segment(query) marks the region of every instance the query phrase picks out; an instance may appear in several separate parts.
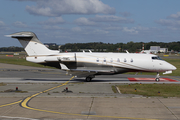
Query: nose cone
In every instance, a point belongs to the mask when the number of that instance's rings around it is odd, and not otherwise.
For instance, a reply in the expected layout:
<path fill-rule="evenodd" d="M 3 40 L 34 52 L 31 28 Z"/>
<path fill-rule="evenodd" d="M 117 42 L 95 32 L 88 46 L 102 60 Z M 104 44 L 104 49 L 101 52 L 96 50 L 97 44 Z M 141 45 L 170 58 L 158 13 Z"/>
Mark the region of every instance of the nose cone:
<path fill-rule="evenodd" d="M 172 70 L 176 70 L 177 68 L 175 66 L 171 65 Z"/>
<path fill-rule="evenodd" d="M 164 63 L 164 68 L 165 66 L 167 71 L 171 70 L 172 71 L 177 69 L 175 66 L 167 62 L 166 63 L 165 65 Z"/>

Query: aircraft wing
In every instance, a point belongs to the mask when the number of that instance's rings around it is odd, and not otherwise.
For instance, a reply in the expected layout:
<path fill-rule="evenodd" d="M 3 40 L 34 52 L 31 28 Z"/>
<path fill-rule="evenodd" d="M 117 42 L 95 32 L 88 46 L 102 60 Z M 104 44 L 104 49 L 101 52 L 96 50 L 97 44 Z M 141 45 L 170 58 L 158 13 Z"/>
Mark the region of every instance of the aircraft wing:
<path fill-rule="evenodd" d="M 69 69 L 68 74 L 71 75 L 79 77 L 85 77 L 93 75 L 97 74 L 96 73 L 95 71 L 85 71 L 81 70 L 83 71 L 79 70 L 70 70 Z"/>
<path fill-rule="evenodd" d="M 97 74 L 101 73 L 102 74 L 112 74 L 115 72 L 111 70 L 95 70 L 87 69 L 89 70 L 85 69 L 69 69 L 65 64 L 61 63 L 60 64 L 62 70 L 66 70 L 67 71 L 69 75 L 71 75 L 79 77 L 86 77 Z"/>
<path fill-rule="evenodd" d="M 86 70 L 74 69 L 71 69 L 67 70 L 67 71 L 69 75 L 73 75 L 79 77 L 86 77 L 101 73 L 111 74 L 115 72 L 114 71 L 104 70 Z"/>

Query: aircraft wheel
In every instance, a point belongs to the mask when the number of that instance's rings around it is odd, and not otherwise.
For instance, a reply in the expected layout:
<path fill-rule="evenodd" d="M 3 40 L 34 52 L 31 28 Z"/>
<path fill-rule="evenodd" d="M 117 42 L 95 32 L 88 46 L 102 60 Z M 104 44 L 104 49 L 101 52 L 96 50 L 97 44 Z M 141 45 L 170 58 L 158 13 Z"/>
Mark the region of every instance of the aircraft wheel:
<path fill-rule="evenodd" d="M 158 82 L 161 80 L 158 78 L 156 78 L 155 81 Z"/>
<path fill-rule="evenodd" d="M 93 79 L 91 77 L 86 77 L 86 82 L 89 82 Z"/>

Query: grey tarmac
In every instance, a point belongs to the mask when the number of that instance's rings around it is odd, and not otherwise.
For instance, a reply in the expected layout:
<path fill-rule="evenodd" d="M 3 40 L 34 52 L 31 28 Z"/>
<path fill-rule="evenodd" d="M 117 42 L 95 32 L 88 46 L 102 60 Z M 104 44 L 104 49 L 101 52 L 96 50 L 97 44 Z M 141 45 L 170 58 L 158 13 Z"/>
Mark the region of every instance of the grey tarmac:
<path fill-rule="evenodd" d="M 140 95 L 134 95 L 114 93 L 111 88 L 112 85 L 126 84 L 130 83 L 127 77 L 134 77 L 134 75 L 124 75 L 102 76 L 98 76 L 91 82 L 85 82 L 83 78 L 77 78 L 70 80 L 71 78 L 73 76 L 66 76 L 66 72 L 60 70 L 54 69 L 39 68 L 23 66 L 16 65 L 2 64 L 0 62 L 0 81 L 7 84 L 4 86 L 0 86 L 0 119 L 3 120 L 55 120 L 62 119 L 69 120 L 73 119 L 78 120 L 99 120 L 103 119 L 107 120 L 111 119 L 126 120 L 153 120 L 157 119 L 170 120 L 175 120 L 180 119 L 180 98 L 172 98 L 150 97 L 144 97 Z M 15 90 L 17 86 L 19 91 L 20 90 L 27 92 L 2 92 L 10 89 Z M 40 94 L 29 99 L 29 101 L 25 101 L 28 97 L 38 93 Z M 73 92 L 61 92 L 67 89 Z M 137 77 L 152 77 L 154 76 L 143 76 Z M 177 81 L 180 77 L 175 77 Z M 71 80 L 66 84 L 61 84 L 68 82 L 66 81 Z M 23 104 L 24 101 L 27 104 Z"/>

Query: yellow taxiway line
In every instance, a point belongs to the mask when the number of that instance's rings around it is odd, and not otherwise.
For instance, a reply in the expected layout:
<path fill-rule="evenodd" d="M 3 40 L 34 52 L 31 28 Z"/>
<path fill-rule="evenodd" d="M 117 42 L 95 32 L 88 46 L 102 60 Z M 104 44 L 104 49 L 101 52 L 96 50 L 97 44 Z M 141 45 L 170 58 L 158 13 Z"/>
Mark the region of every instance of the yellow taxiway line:
<path fill-rule="evenodd" d="M 4 105 L 0 105 L 0 107 L 3 107 L 16 104 L 22 102 L 22 100 L 19 100 L 19 101 L 7 104 Z"/>
<path fill-rule="evenodd" d="M 31 98 L 36 96 L 40 94 L 54 89 L 65 85 L 71 80 L 75 77 L 73 76 L 70 80 L 66 82 L 61 85 L 51 88 L 42 92 L 37 93 L 31 96 Z M 3 107 L 16 104 L 19 103 L 20 103 L 24 100 L 21 100 L 14 102 L 2 105 L 0 105 L 0 107 Z M 26 99 L 27 99 L 27 98 L 26 97 Z"/>

